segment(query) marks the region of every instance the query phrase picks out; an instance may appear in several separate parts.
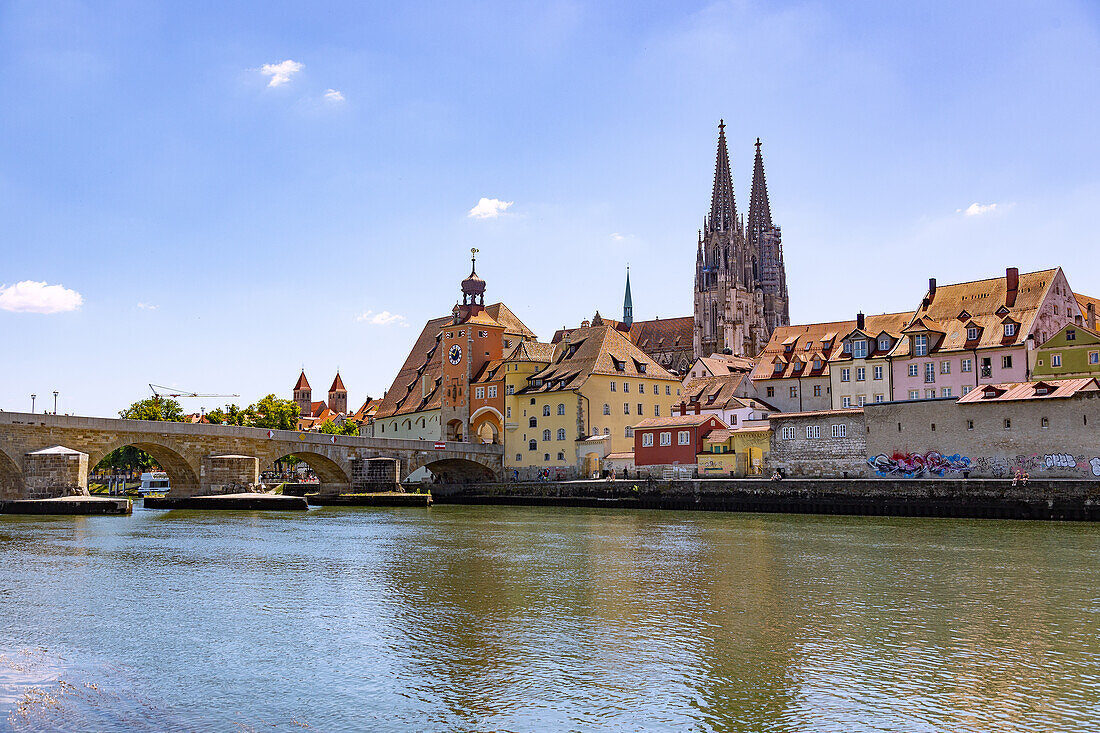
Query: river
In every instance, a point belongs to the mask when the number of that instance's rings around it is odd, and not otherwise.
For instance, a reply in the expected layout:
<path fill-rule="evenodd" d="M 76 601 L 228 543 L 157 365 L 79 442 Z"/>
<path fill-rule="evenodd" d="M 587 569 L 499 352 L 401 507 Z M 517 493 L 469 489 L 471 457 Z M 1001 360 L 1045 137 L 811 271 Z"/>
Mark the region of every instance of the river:
<path fill-rule="evenodd" d="M 306 513 L 233 513 L 136 510 L 132 517 L 43 518 L 0 516 L 0 730 L 639 731 L 1096 731 L 1100 726 L 1100 527 L 1091 524 L 533 508 L 437 506 L 429 510 L 314 509 Z"/>

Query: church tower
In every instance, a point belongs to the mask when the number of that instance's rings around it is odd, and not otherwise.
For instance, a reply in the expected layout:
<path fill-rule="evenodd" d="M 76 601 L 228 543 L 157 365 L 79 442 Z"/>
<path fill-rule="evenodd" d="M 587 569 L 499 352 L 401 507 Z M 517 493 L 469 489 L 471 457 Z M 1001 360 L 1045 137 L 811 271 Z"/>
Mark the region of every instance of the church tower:
<path fill-rule="evenodd" d="M 347 391 L 338 371 L 328 392 L 328 407 L 334 412 L 338 414 L 347 414 Z"/>
<path fill-rule="evenodd" d="M 293 401 L 298 405 L 301 416 L 306 416 L 312 414 L 312 391 L 303 369 L 293 389 Z"/>
<path fill-rule="evenodd" d="M 698 236 L 694 295 L 694 353 L 697 358 L 729 350 L 733 355 L 751 357 L 759 353 L 767 342 L 771 332 L 765 321 L 765 296 L 761 274 L 762 256 L 747 235 L 743 217 L 738 218 L 723 121 L 720 122 L 711 205 Z"/>
<path fill-rule="evenodd" d="M 622 323 L 628 330 L 633 323 L 632 302 L 629 275 L 629 264 L 627 267 L 626 284 L 624 300 Z"/>
<path fill-rule="evenodd" d="M 773 225 L 772 221 L 761 151 L 761 142 L 757 137 L 747 232 L 750 248 L 758 253 L 760 264 L 760 286 L 764 295 L 764 320 L 769 335 L 776 327 L 789 324 L 789 306 L 780 228 Z"/>

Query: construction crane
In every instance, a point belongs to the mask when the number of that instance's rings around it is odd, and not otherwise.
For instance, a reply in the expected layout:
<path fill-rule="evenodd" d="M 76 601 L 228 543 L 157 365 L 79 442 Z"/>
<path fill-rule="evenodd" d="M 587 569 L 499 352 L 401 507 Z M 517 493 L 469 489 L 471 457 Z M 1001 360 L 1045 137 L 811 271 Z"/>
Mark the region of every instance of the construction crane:
<path fill-rule="evenodd" d="M 169 391 L 176 388 L 168 387 L 161 385 L 157 385 L 150 383 L 149 386 L 153 394 L 153 399 L 169 398 L 173 399 L 180 398 L 235 398 L 241 396 L 238 394 L 203 394 L 185 391 L 175 392 Z"/>

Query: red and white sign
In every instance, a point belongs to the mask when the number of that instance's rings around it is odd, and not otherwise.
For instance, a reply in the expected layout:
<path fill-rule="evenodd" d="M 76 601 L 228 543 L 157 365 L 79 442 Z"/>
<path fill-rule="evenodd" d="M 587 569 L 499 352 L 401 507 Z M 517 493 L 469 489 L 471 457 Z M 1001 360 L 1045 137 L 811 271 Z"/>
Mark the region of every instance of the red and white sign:
<path fill-rule="evenodd" d="M 274 436 L 274 431 L 270 430 L 269 430 L 267 434 L 268 439 L 269 438 L 273 438 Z"/>
<path fill-rule="evenodd" d="M 336 436 L 334 435 L 330 437 L 330 442 L 334 444 L 336 443 Z"/>
<path fill-rule="evenodd" d="M 445 450 L 446 448 L 446 443 L 444 442 L 437 442 L 433 445 L 436 450 Z"/>

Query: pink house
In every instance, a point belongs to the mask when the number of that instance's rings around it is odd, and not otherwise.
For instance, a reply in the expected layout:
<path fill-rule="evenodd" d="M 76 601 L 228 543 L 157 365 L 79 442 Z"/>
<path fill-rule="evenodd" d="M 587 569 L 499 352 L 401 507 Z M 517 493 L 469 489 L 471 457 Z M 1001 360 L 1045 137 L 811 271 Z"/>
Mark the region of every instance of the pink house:
<path fill-rule="evenodd" d="M 1031 351 L 1067 324 L 1081 318 L 1081 310 L 1061 268 L 1021 274 L 1014 268 L 1008 268 L 1002 277 L 936 287 L 936 279 L 930 279 L 928 291 L 889 357 L 891 361 L 893 400 L 961 397 L 980 384 L 1029 381 Z"/>

